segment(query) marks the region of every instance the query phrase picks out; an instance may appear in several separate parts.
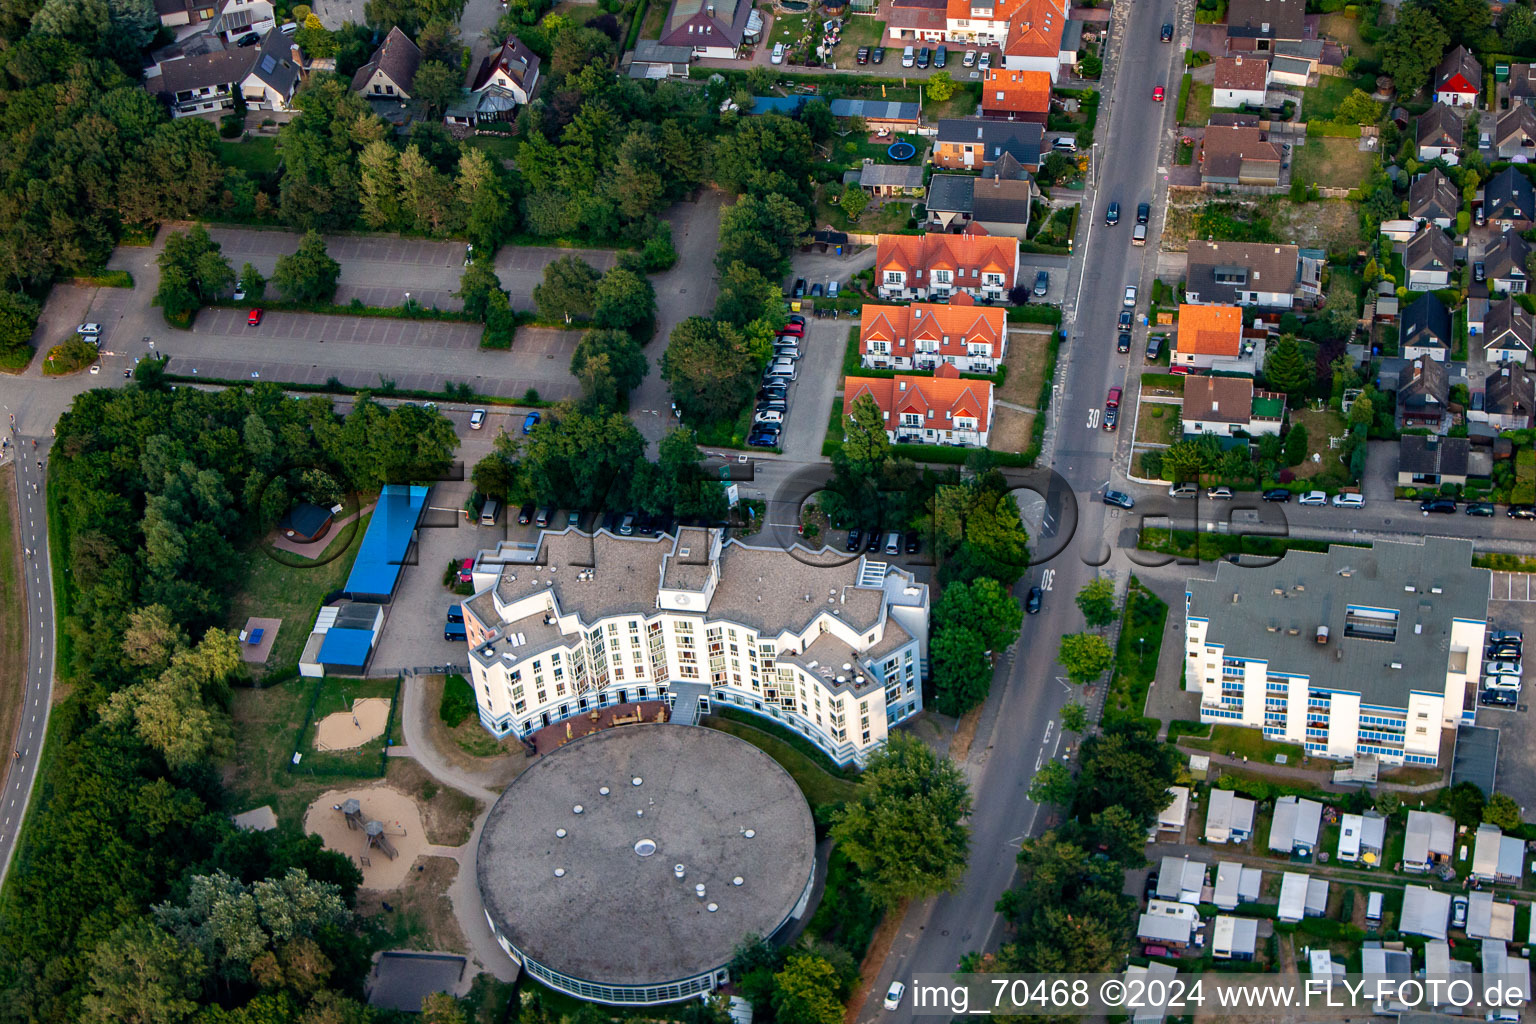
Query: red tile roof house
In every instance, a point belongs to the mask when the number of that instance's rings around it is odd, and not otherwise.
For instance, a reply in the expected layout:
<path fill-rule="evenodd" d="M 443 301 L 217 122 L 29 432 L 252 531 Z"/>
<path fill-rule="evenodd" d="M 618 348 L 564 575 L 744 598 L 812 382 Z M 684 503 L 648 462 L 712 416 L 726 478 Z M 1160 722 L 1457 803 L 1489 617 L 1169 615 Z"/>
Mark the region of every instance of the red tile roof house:
<path fill-rule="evenodd" d="M 1237 108 L 1245 106 L 1260 107 L 1264 105 L 1269 79 L 1269 62 L 1261 56 L 1237 54 L 1231 57 L 1219 58 L 1214 62 L 1212 108 Z"/>
<path fill-rule="evenodd" d="M 863 394 L 871 396 L 881 411 L 887 435 L 893 443 L 934 444 L 983 447 L 987 446 L 993 411 L 993 387 L 990 381 L 962 379 L 956 367 L 946 364 L 937 369 L 933 377 L 896 376 L 890 379 L 847 377 L 844 384 L 844 411 L 850 416 L 854 404 Z"/>
<path fill-rule="evenodd" d="M 878 236 L 875 275 L 879 297 L 886 299 L 911 300 L 945 300 L 957 292 L 965 292 L 975 299 L 990 302 L 1002 302 L 1017 280 L 1019 256 L 1018 238 L 968 232 L 963 234 L 883 235 Z"/>
<path fill-rule="evenodd" d="M 1452 106 L 1475 106 L 1481 90 L 1483 74 L 1480 64 L 1464 46 L 1457 46 L 1446 55 L 1434 74 L 1434 100 Z"/>
<path fill-rule="evenodd" d="M 931 370 L 944 363 L 972 373 L 995 373 L 1006 352 L 1007 336 L 1005 309 L 995 306 L 976 306 L 968 294 L 958 293 L 946 304 L 915 303 L 908 306 L 864 305 L 861 315 L 860 336 L 861 365 L 868 368 L 906 370 Z"/>

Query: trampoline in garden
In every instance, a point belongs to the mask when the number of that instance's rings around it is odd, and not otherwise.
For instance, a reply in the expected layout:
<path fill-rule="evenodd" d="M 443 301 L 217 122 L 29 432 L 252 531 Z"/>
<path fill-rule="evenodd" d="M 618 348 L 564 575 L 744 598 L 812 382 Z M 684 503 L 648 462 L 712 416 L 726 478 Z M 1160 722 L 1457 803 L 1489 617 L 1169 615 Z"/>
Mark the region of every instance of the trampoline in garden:
<path fill-rule="evenodd" d="M 915 155 L 916 150 L 914 144 L 904 141 L 896 141 L 888 149 L 888 155 L 891 159 L 899 162 L 909 160 Z"/>

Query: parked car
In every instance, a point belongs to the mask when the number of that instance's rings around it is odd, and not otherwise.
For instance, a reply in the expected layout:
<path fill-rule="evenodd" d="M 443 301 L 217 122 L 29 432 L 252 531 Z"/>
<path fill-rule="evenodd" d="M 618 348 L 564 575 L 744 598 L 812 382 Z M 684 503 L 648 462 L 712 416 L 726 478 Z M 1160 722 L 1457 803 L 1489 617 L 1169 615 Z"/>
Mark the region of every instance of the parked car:
<path fill-rule="evenodd" d="M 541 414 L 536 411 L 528 413 L 525 417 L 522 426 L 522 433 L 526 435 L 530 434 L 532 430 L 541 420 Z"/>
<path fill-rule="evenodd" d="M 1469 898 L 1464 895 L 1457 894 L 1452 897 L 1452 927 L 1462 929 L 1466 927 L 1469 907 Z"/>
<path fill-rule="evenodd" d="M 549 526 L 553 517 L 553 508 L 546 506 L 538 509 L 535 515 L 535 525 L 541 529 Z"/>
<path fill-rule="evenodd" d="M 1131 347 L 1132 337 L 1130 333 L 1120 332 L 1117 337 L 1116 349 L 1118 353 L 1128 353 Z"/>
<path fill-rule="evenodd" d="M 846 547 L 846 551 L 851 552 L 857 552 L 862 549 L 863 533 L 861 529 L 857 527 L 853 527 L 848 532 Z"/>
<path fill-rule="evenodd" d="M 872 52 L 872 63 L 878 65 L 883 63 L 885 56 L 885 47 L 875 47 Z"/>
<path fill-rule="evenodd" d="M 1232 500 L 1234 496 L 1230 488 L 1222 486 L 1207 488 L 1206 496 L 1209 500 Z"/>
<path fill-rule="evenodd" d="M 534 506 L 531 502 L 521 506 L 518 515 L 518 523 L 525 526 L 531 522 L 534 512 Z"/>
<path fill-rule="evenodd" d="M 1365 503 L 1363 496 L 1359 494 L 1341 493 L 1333 496 L 1331 503 L 1334 508 L 1351 508 L 1356 509 L 1364 507 Z"/>
<path fill-rule="evenodd" d="M 1473 263 L 1473 276 L 1475 282 L 1484 282 L 1486 274 L 1485 269 L 1485 265 L 1481 260 Z"/>
<path fill-rule="evenodd" d="M 1522 675 L 1520 662 L 1512 660 L 1505 660 L 1501 661 L 1489 661 L 1485 663 L 1485 675 Z"/>
<path fill-rule="evenodd" d="M 263 314 L 263 310 L 259 308 L 249 311 L 247 320 L 248 326 L 258 326 L 262 320 Z"/>
<path fill-rule="evenodd" d="M 976 50 L 967 50 L 964 54 L 962 61 L 963 66 L 967 68 L 974 67 L 976 62 L 977 54 Z"/>
<path fill-rule="evenodd" d="M 1137 224 L 1143 225 L 1148 224 L 1150 215 L 1150 204 L 1146 202 L 1138 203 L 1136 220 Z"/>
<path fill-rule="evenodd" d="M 1490 502 L 1473 502 L 1468 504 L 1465 510 L 1466 514 L 1470 516 L 1483 517 L 1491 517 L 1495 515 L 1496 511 L 1494 504 Z"/>
<path fill-rule="evenodd" d="M 1036 614 L 1041 610 L 1043 599 L 1043 593 L 1042 588 L 1037 585 L 1030 588 L 1024 606 L 1026 612 L 1031 615 Z"/>
<path fill-rule="evenodd" d="M 882 541 L 882 537 L 879 529 L 876 527 L 869 530 L 866 538 L 865 549 L 866 553 L 874 553 L 881 551 Z"/>
<path fill-rule="evenodd" d="M 1313 490 L 1301 495 L 1298 500 L 1300 505 L 1307 506 L 1325 506 L 1327 503 L 1327 497 L 1326 493 L 1320 490 Z"/>
<path fill-rule="evenodd" d="M 883 1005 L 886 1010 L 891 1011 L 898 1009 L 904 994 L 905 988 L 904 984 L 898 980 L 893 980 L 884 997 Z"/>
<path fill-rule="evenodd" d="M 1154 87 L 1152 98 L 1154 102 L 1160 103 L 1164 101 L 1164 87 L 1159 85 Z"/>
<path fill-rule="evenodd" d="M 915 65 L 919 68 L 926 68 L 930 66 L 931 52 L 928 47 L 921 47 L 918 52 Z"/>
<path fill-rule="evenodd" d="M 238 37 L 236 41 L 237 47 L 242 48 L 255 45 L 261 41 L 261 36 L 255 32 L 249 32 Z"/>
<path fill-rule="evenodd" d="M 458 582 L 463 583 L 471 583 L 473 579 L 472 573 L 474 562 L 473 557 L 466 557 L 461 561 L 457 576 Z"/>
<path fill-rule="evenodd" d="M 1134 308 L 1137 298 L 1137 286 L 1133 285 L 1129 285 L 1125 287 L 1123 299 L 1123 305 L 1127 307 Z"/>
<path fill-rule="evenodd" d="M 1106 408 L 1118 408 L 1124 393 L 1120 387 L 1110 387 L 1106 401 Z"/>
<path fill-rule="evenodd" d="M 76 333 L 90 338 L 100 334 L 102 330 L 100 324 L 92 322 L 79 324 L 76 329 Z"/>
<path fill-rule="evenodd" d="M 792 289 L 791 297 L 796 299 L 804 297 L 806 293 L 807 281 L 803 278 L 797 278 Z"/>
<path fill-rule="evenodd" d="M 812 298 L 819 297 L 823 294 L 823 287 L 821 283 L 817 282 L 811 286 L 810 295 Z"/>
<path fill-rule="evenodd" d="M 1036 274 L 1033 289 L 1033 294 L 1037 297 L 1043 297 L 1047 294 L 1049 287 L 1049 275 L 1047 271 L 1043 270 L 1039 270 Z"/>
<path fill-rule="evenodd" d="M 462 604 L 454 604 L 449 606 L 446 616 L 446 622 L 451 623 L 464 623 Z"/>
<path fill-rule="evenodd" d="M 1162 352 L 1163 337 L 1160 335 L 1153 335 L 1148 338 L 1145 355 L 1146 361 L 1152 362 L 1158 359 Z"/>
<path fill-rule="evenodd" d="M 1479 701 L 1483 706 L 1504 707 L 1512 707 L 1517 705 L 1518 697 L 1516 692 L 1504 690 L 1484 690 L 1480 693 Z"/>
<path fill-rule="evenodd" d="M 1075 153 L 1078 147 L 1074 138 L 1070 136 L 1061 136 L 1052 141 L 1052 149 L 1059 152 Z"/>
<path fill-rule="evenodd" d="M 1262 497 L 1265 501 L 1285 503 L 1289 502 L 1292 496 L 1292 492 L 1286 489 L 1280 488 L 1273 488 L 1263 492 Z"/>
<path fill-rule="evenodd" d="M 907 555 L 913 555 L 919 553 L 921 545 L 920 536 L 917 531 L 908 531 L 905 537 L 904 550 Z"/>
<path fill-rule="evenodd" d="M 868 47 L 860 47 L 856 53 L 856 63 L 859 65 L 865 65 L 869 62 L 870 50 Z"/>
<path fill-rule="evenodd" d="M 1488 645 L 1485 654 L 1487 660 L 1519 660 L 1522 656 L 1520 643 L 1515 641 L 1494 641 Z"/>
<path fill-rule="evenodd" d="M 786 49 L 784 42 L 778 42 L 774 44 L 770 59 L 772 64 L 782 64 L 784 60 Z"/>
<path fill-rule="evenodd" d="M 830 280 L 827 285 L 826 296 L 830 299 L 834 299 L 838 296 L 840 284 L 838 280 Z"/>
<path fill-rule="evenodd" d="M 1135 504 L 1134 499 L 1129 495 L 1123 492 L 1107 489 L 1101 498 L 1104 504 L 1125 509 L 1133 509 Z"/>
<path fill-rule="evenodd" d="M 1119 330 L 1124 331 L 1132 330 L 1134 315 L 1130 309 L 1124 309 L 1119 313 L 1117 324 Z"/>
<path fill-rule="evenodd" d="M 803 328 L 806 322 L 806 318 L 801 314 L 793 313 L 788 315 L 787 319 L 787 323 L 791 325 L 795 325 Z"/>
<path fill-rule="evenodd" d="M 992 63 L 992 58 L 989 51 L 985 51 L 980 54 L 978 65 L 978 69 L 983 72 L 990 70 Z"/>
<path fill-rule="evenodd" d="M 936 68 L 942 69 L 946 66 L 947 54 L 946 47 L 941 45 L 935 50 L 933 65 Z"/>
<path fill-rule="evenodd" d="M 1510 505 L 1506 511 L 1507 517 L 1513 519 L 1536 520 L 1536 507 L 1528 504 Z"/>
<path fill-rule="evenodd" d="M 778 428 L 768 425 L 759 425 L 749 434 L 748 441 L 749 446 L 756 447 L 775 447 L 778 443 L 780 432 Z"/>
<path fill-rule="evenodd" d="M 1421 512 L 1427 513 L 1450 514 L 1456 512 L 1457 504 L 1454 499 L 1441 497 L 1428 500 L 1421 502 L 1420 507 Z"/>
<path fill-rule="evenodd" d="M 486 416 L 486 410 L 482 408 L 472 410 L 469 422 L 470 428 L 476 430 L 482 429 Z"/>
<path fill-rule="evenodd" d="M 1110 407 L 1105 410 L 1102 420 L 1102 426 L 1105 431 L 1116 431 L 1118 424 L 1118 407 Z"/>
<path fill-rule="evenodd" d="M 787 322 L 780 330 L 780 335 L 800 338 L 804 336 L 804 324 L 802 319 L 800 322 Z"/>
<path fill-rule="evenodd" d="M 1111 227 L 1118 224 L 1120 217 L 1120 206 L 1118 201 L 1112 201 L 1108 206 L 1105 217 L 1105 225 Z"/>
<path fill-rule="evenodd" d="M 1164 23 L 1161 29 L 1160 38 L 1162 43 L 1171 43 L 1174 35 L 1174 27 L 1172 23 Z"/>

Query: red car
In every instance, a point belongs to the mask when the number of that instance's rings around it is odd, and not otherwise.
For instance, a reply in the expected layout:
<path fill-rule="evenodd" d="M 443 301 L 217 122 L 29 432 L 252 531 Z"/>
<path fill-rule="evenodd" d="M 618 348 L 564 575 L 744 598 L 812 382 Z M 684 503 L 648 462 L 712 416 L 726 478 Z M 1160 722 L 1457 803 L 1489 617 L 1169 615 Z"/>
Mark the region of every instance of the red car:
<path fill-rule="evenodd" d="M 1109 389 L 1106 401 L 1106 408 L 1118 408 L 1120 404 L 1123 393 L 1121 387 L 1113 387 Z"/>
<path fill-rule="evenodd" d="M 803 323 L 788 322 L 785 326 L 781 328 L 779 333 L 782 335 L 788 335 L 796 337 L 803 337 L 804 333 L 804 327 Z"/>
<path fill-rule="evenodd" d="M 1163 102 L 1164 98 L 1164 87 L 1160 85 L 1154 88 L 1152 97 L 1155 102 Z"/>
<path fill-rule="evenodd" d="M 458 581 L 462 583 L 468 583 L 472 582 L 472 571 L 474 562 L 474 558 L 464 558 L 462 561 L 458 571 Z"/>
<path fill-rule="evenodd" d="M 248 326 L 256 326 L 260 324 L 264 312 L 260 309 L 252 309 L 248 315 Z"/>

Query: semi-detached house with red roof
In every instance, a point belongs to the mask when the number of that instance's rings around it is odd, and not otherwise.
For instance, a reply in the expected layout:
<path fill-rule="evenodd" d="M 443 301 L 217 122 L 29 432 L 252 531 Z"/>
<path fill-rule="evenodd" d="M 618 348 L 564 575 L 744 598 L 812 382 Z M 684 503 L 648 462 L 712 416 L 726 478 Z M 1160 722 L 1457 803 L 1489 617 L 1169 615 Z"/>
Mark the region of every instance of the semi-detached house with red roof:
<path fill-rule="evenodd" d="M 861 365 L 868 369 L 931 370 L 946 364 L 971 373 L 995 373 L 1005 356 L 1007 342 L 1006 313 L 1002 307 L 977 305 L 966 293 L 957 293 L 948 305 L 917 303 L 906 306 L 864 305 L 861 315 L 860 334 Z"/>
<path fill-rule="evenodd" d="M 968 231 L 964 234 L 880 235 L 878 239 L 875 272 L 879 297 L 890 300 L 947 300 L 960 291 L 982 301 L 1001 302 L 1016 283 L 1019 257 L 1018 238 L 1006 236 L 994 236 Z"/>
<path fill-rule="evenodd" d="M 1064 62 L 1071 64 L 1075 59 L 1075 54 L 1063 52 L 1063 40 L 1068 18 L 1065 4 L 1052 0 L 1023 0 L 1015 10 L 1009 22 L 1007 34 L 1002 43 L 1004 69 L 1021 71 L 1043 71 L 1049 73 L 1054 84 L 1058 79 Z"/>
<path fill-rule="evenodd" d="M 854 404 L 862 395 L 869 395 L 881 411 L 888 438 L 894 443 L 930 444 L 986 447 L 988 440 L 993 411 L 993 390 L 990 381 L 960 379 L 960 371 L 950 364 L 940 366 L 933 377 L 898 376 L 886 378 L 847 377 L 844 383 L 844 408 L 850 416 Z"/>
<path fill-rule="evenodd" d="M 1236 306 L 1180 304 L 1175 345 L 1170 361 L 1174 368 L 1239 370 L 1244 348 L 1242 309 Z"/>

